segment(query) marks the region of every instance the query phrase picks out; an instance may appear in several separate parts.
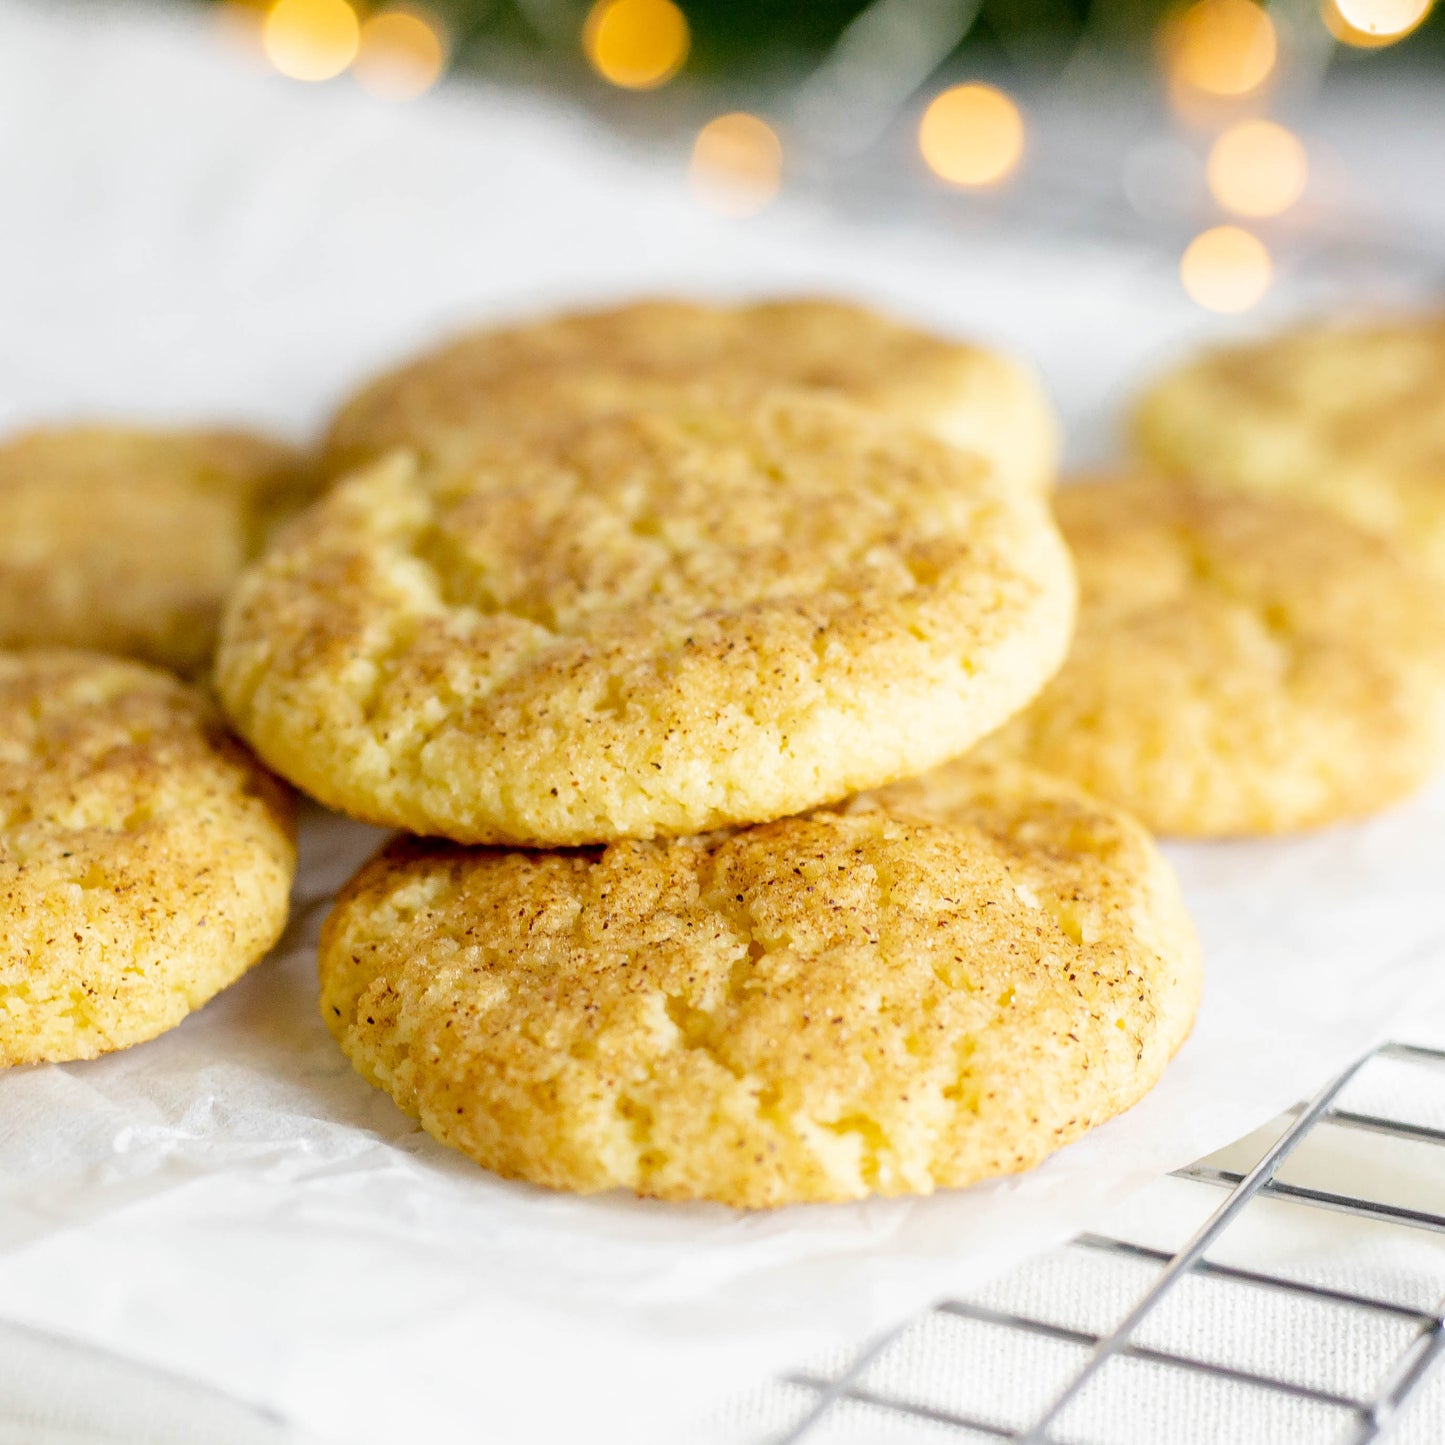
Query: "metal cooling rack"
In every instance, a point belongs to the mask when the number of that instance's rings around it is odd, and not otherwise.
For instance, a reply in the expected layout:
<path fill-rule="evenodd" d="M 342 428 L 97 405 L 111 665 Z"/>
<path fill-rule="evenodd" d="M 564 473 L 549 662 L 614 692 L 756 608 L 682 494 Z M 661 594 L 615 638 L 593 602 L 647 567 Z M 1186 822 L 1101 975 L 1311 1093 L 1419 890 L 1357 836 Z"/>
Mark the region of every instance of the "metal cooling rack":
<path fill-rule="evenodd" d="M 1114 1267 L 1156 1269 L 1153 1282 L 1113 1329 L 1097 1333 L 1016 1310 L 957 1299 L 938 1304 L 923 1320 L 951 1320 L 1008 1332 L 1015 1338 L 1085 1353 L 1026 1423 L 1003 1425 L 997 1419 L 906 1399 L 870 1381 L 870 1371 L 904 1330 L 875 1341 L 837 1370 L 787 1375 L 781 1386 L 810 1396 L 800 1416 L 768 1445 L 823 1444 L 844 1412 L 864 1406 L 871 1424 L 847 1433 L 846 1439 L 932 1442 L 1006 1440 L 1053 1445 L 1080 1438 L 1068 1416 L 1087 1390 L 1097 1405 L 1106 1366 L 1123 1360 L 1149 1367 L 1163 1402 L 1161 1442 L 1183 1436 L 1187 1379 L 1226 1382 L 1265 1402 L 1283 1401 L 1308 1414 L 1310 1433 L 1233 1434 L 1229 1438 L 1271 1445 L 1356 1445 L 1385 1439 L 1445 1353 L 1445 1307 L 1424 1310 L 1412 1304 L 1210 1261 L 1209 1252 L 1256 1202 L 1270 1198 L 1409 1230 L 1445 1232 L 1445 1212 L 1286 1182 L 1278 1171 L 1302 1146 L 1334 1129 L 1357 1131 L 1431 1149 L 1430 1166 L 1439 1165 L 1439 1208 L 1445 1208 L 1445 1129 L 1341 1106 L 1341 1096 L 1365 1071 L 1387 1059 L 1445 1077 L 1445 1050 L 1388 1043 L 1334 1078 L 1315 1098 L 1291 1111 L 1291 1123 L 1245 1173 L 1204 1162 L 1177 1172 L 1176 1178 L 1229 1192 L 1185 1246 L 1173 1252 L 1114 1237 L 1083 1235 L 1065 1249 L 1112 1261 Z M 1369 1392 L 1339 1394 L 1279 1369 L 1210 1361 L 1207 1340 L 1190 1351 L 1155 1348 L 1138 1341 L 1142 1326 L 1157 1320 L 1166 1301 L 1178 1306 L 1185 1281 L 1225 1281 L 1280 1300 L 1330 1306 L 1348 1318 L 1353 1332 L 1342 1348 L 1388 1361 Z M 1444 1401 L 1438 1419 L 1422 1439 L 1445 1440 Z M 1362 1327 L 1378 1336 L 1369 1351 L 1353 1343 Z M 1389 1347 L 1381 1353 L 1379 1335 L 1388 1333 Z"/>

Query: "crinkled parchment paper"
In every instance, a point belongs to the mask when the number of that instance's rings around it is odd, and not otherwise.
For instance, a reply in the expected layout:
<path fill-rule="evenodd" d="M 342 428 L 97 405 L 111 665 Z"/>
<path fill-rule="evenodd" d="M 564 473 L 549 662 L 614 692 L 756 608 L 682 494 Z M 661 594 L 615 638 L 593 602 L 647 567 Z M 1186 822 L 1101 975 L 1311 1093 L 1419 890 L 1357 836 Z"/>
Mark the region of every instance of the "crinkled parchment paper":
<path fill-rule="evenodd" d="M 330 891 L 375 843 L 375 832 L 318 814 L 309 819 L 297 922 L 286 946 L 239 985 L 164 1039 L 90 1064 L 17 1070 L 0 1081 L 0 1316 L 63 1331 L 211 1382 L 349 1445 L 409 1438 L 451 1441 L 677 1440 L 708 1400 L 831 1341 L 854 1339 L 1080 1229 L 1105 1203 L 1266 1119 L 1372 1043 L 1445 964 L 1445 919 L 1440 908 L 1445 794 L 1368 824 L 1303 840 L 1171 849 L 1206 944 L 1209 986 L 1193 1039 L 1144 1103 L 1027 1176 L 932 1198 L 740 1215 L 719 1207 L 557 1196 L 495 1179 L 433 1142 L 349 1068 L 322 1025 L 315 1002 L 314 935 Z"/>

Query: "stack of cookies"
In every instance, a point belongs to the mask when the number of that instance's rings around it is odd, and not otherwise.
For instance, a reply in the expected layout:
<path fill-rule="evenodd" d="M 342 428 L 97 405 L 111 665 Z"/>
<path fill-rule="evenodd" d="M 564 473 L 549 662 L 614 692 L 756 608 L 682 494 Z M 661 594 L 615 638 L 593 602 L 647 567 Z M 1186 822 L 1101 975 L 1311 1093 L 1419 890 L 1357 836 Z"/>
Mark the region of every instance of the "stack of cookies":
<path fill-rule="evenodd" d="M 89 1058 L 148 1039 L 176 1024 L 268 953 L 284 931 L 295 864 L 294 798 L 232 735 L 207 693 L 179 678 L 208 670 L 224 595 L 274 524 L 303 505 L 315 490 L 308 461 L 290 449 L 244 434 L 217 432 L 158 434 L 104 426 L 25 434 L 0 449 L 0 830 L 0 892 L 7 923 L 0 945 L 0 1065 Z"/>
<path fill-rule="evenodd" d="M 8 643 L 104 646 L 189 671 L 215 647 L 213 682 L 229 722 L 271 769 L 328 808 L 403 831 L 343 891 L 320 939 L 321 1012 L 352 1063 L 435 1135 L 500 1174 L 577 1192 L 614 1188 L 752 1207 L 930 1191 L 1028 1167 L 1146 1093 L 1189 1031 L 1201 986 L 1198 947 L 1175 882 L 1148 831 L 1241 836 L 1365 814 L 1417 786 L 1445 753 L 1445 601 L 1406 543 L 1298 499 L 1259 496 L 1212 464 L 1069 487 L 1050 508 L 1057 434 L 1036 383 L 1008 360 L 842 304 L 779 302 L 733 308 L 654 302 L 467 335 L 366 387 L 340 411 L 315 463 L 242 439 L 49 436 L 13 444 L 0 481 L 39 518 L 0 554 L 0 633 Z M 0 877 L 30 923 L 0 964 L 0 1060 L 86 1057 L 166 1028 L 263 953 L 281 928 L 292 857 L 286 799 L 192 687 L 135 663 L 55 650 L 16 652 L 0 663 Z M 184 538 L 159 523 L 149 545 L 108 478 L 145 451 L 135 471 L 159 495 L 174 456 Z"/>

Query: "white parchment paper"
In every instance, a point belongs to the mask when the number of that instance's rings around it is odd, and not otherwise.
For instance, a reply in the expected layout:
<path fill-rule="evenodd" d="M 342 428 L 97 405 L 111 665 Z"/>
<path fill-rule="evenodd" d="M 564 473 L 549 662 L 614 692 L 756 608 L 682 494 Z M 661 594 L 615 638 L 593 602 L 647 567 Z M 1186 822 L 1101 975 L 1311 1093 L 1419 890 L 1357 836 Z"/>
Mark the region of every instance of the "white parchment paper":
<path fill-rule="evenodd" d="M 271 961 L 166 1038 L 91 1064 L 12 1071 L 0 1084 L 0 1313 L 179 1370 L 275 1408 L 325 1438 L 365 1445 L 408 1435 L 439 1441 L 677 1440 L 709 1399 L 833 1340 L 853 1340 L 1079 1229 L 1106 1203 L 1263 1120 L 1372 1043 L 1445 965 L 1445 922 L 1439 909 L 1445 794 L 1363 826 L 1298 841 L 1172 849 L 1207 947 L 1208 992 L 1195 1034 L 1159 1087 L 1138 1107 L 1025 1177 L 931 1198 L 742 1215 L 718 1207 L 559 1196 L 494 1179 L 433 1143 L 350 1069 L 324 1030 L 315 1003 L 313 936 L 330 891 L 376 843 L 374 831 L 315 813 L 305 825 L 306 858 L 294 937 Z"/>
<path fill-rule="evenodd" d="M 1439 793 L 1366 825 L 1293 841 L 1173 850 L 1208 951 L 1208 994 L 1193 1040 L 1145 1103 L 1026 1177 L 932 1199 L 741 1216 L 718 1208 L 559 1197 L 495 1180 L 431 1142 L 345 1064 L 317 1017 L 312 942 L 327 898 L 377 836 L 316 812 L 308 819 L 295 927 L 278 955 L 168 1037 L 91 1064 L 10 1071 L 0 1082 L 0 1319 L 52 1330 L 209 1383 L 337 1442 L 681 1441 L 708 1402 L 831 1341 L 854 1340 L 1075 1231 L 1108 1202 L 1267 1118 L 1374 1042 L 1445 972 L 1445 795 Z M 1039 360 L 1061 400 L 1078 455 L 1102 449 L 1117 393 L 1154 357 L 1202 329 L 1168 269 L 1131 252 L 966 233 L 923 237 L 875 216 L 864 233 L 798 204 L 742 228 L 704 216 L 687 194 L 684 147 L 625 150 L 578 116 L 506 91 L 452 91 L 399 110 L 346 89 L 291 86 L 225 48 L 200 17 L 0 0 L 0 315 L 0 422 L 94 412 L 167 418 L 234 417 L 301 431 L 360 373 L 440 326 L 569 298 L 672 288 L 728 293 L 791 289 L 844 291 L 1022 349 Z"/>

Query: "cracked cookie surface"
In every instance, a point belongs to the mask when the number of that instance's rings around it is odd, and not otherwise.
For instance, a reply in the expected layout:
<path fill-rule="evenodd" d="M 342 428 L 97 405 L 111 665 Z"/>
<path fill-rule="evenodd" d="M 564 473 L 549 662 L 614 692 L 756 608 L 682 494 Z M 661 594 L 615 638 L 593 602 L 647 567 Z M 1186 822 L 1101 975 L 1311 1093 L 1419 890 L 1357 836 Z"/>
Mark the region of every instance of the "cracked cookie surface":
<path fill-rule="evenodd" d="M 558 412 L 609 410 L 629 402 L 650 402 L 676 383 L 771 385 L 817 388 L 904 419 L 987 459 L 1002 479 L 1031 489 L 1051 485 L 1058 451 L 1057 423 L 1037 379 L 1021 364 L 991 350 L 940 337 L 855 305 L 825 300 L 773 301 L 735 307 L 655 300 L 466 333 L 365 386 L 335 417 L 327 443 L 328 471 L 337 475 L 396 446 L 416 449 L 431 460 L 454 460 L 500 429 L 550 427 Z"/>
<path fill-rule="evenodd" d="M 1414 790 L 1445 760 L 1445 590 L 1390 542 L 1323 511 L 1281 501 L 1133 478 L 1065 486 L 1057 496 L 1056 514 L 1075 556 L 1081 591 L 1077 632 L 1068 661 L 1035 702 L 982 746 L 988 755 L 1020 757 L 1125 806 L 1162 834 L 1211 836 L 1271 834 L 1369 814 Z"/>
<path fill-rule="evenodd" d="M 984 768 L 965 761 L 834 809 L 723 834 L 560 853 L 509 852 L 403 838 L 387 846 L 343 891 L 321 934 L 322 1015 L 353 1064 L 437 1137 L 499 1174 L 584 1193 L 618 1187 L 669 1199 L 710 1199 L 747 1207 L 933 1191 L 1027 1168 L 1145 1094 L 1190 1030 L 1200 989 L 1199 949 L 1171 872 L 1139 823 L 1066 784 L 1013 767 Z"/>
<path fill-rule="evenodd" d="M 290 795 L 228 734 L 216 709 L 200 692 L 150 667 L 91 654 L 56 650 L 0 655 L 0 904 L 7 922 L 0 945 L 0 1065 L 88 1058 L 145 1040 L 177 1023 L 267 953 L 284 928 L 295 861 Z"/>
<path fill-rule="evenodd" d="M 299 520 L 237 586 L 223 626 L 216 677 L 228 713 L 266 761 L 320 801 L 365 820 L 468 842 L 568 845 L 693 832 L 784 815 L 918 772 L 960 753 L 1031 698 L 1062 659 L 1072 622 L 1073 583 L 1066 553 L 1041 499 L 999 484 L 982 462 L 874 414 L 817 395 L 777 393 L 743 404 L 698 401 L 595 419 L 454 469 L 424 468 L 397 454 L 341 483 Z"/>
<path fill-rule="evenodd" d="M 1199 483 L 1297 499 L 1334 510 L 1368 528 L 1394 538 L 1440 578 L 1445 580 L 1445 312 L 1421 316 L 1310 324 L 1266 341 L 1210 351 L 1163 377 L 1142 398 L 1134 424 L 1140 446 L 1156 467 Z"/>
<path fill-rule="evenodd" d="M 235 432 L 145 431 L 99 425 L 24 433 L 0 445 L 0 647 L 61 646 L 96 649 L 133 656 L 195 675 L 208 665 L 224 594 L 275 523 L 307 500 L 313 488 L 298 452 L 270 440 Z"/>

